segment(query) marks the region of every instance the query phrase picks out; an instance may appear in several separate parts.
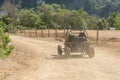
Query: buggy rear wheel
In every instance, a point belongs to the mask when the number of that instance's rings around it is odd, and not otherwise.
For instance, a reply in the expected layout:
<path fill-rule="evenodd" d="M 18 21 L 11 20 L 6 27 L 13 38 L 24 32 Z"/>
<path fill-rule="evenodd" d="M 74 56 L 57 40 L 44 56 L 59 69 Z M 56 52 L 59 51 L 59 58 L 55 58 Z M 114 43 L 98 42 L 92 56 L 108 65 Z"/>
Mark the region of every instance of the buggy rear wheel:
<path fill-rule="evenodd" d="M 95 52 L 93 47 L 91 46 L 89 46 L 88 50 L 88 54 L 90 58 L 93 58 L 95 56 Z"/>
<path fill-rule="evenodd" d="M 58 45 L 58 54 L 61 55 L 62 55 L 62 46 L 60 45 Z"/>
<path fill-rule="evenodd" d="M 65 53 L 65 55 L 67 58 L 70 54 L 70 48 L 69 47 L 65 47 L 65 51 L 64 49 Z"/>

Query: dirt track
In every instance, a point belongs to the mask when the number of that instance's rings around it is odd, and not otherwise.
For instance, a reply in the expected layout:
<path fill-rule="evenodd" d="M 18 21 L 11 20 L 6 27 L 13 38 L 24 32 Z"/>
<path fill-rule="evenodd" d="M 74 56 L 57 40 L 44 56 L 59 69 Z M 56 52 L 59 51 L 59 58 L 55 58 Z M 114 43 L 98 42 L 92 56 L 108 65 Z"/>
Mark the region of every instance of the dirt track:
<path fill-rule="evenodd" d="M 36 53 L 32 54 L 37 58 L 33 58 L 35 59 L 34 62 L 36 62 L 35 65 L 31 65 L 34 66 L 29 70 L 28 71 L 25 75 L 23 75 L 21 80 L 57 80 L 80 80 L 78 79 L 87 80 L 119 80 L 120 78 L 120 62 L 119 64 L 120 59 L 115 56 L 115 54 L 119 54 L 115 49 L 115 51 L 114 50 L 112 55 L 112 50 L 110 53 L 110 50 L 108 48 L 106 49 L 103 47 L 95 47 L 95 50 L 96 54 L 95 58 L 91 59 L 87 58 L 82 58 L 79 56 L 74 55 L 69 58 L 69 59 L 58 57 L 57 55 L 56 46 L 61 42 L 55 42 L 51 40 L 51 43 L 48 39 L 47 41 L 41 40 L 37 40 L 25 38 L 21 37 L 11 36 L 13 40 L 17 42 L 18 43 L 20 42 L 21 46 L 22 44 L 26 45 L 26 47 L 33 49 Z M 24 45 L 23 48 L 25 47 Z"/>
<path fill-rule="evenodd" d="M 57 45 L 62 43 L 53 39 L 35 39 L 22 37 L 16 36 L 11 36 L 12 40 L 14 44 L 18 49 L 17 50 L 25 53 L 23 54 L 28 57 L 27 60 L 22 58 L 26 62 L 22 61 L 21 60 L 22 64 L 20 65 L 26 65 L 21 69 L 14 75 L 10 75 L 4 80 L 120 80 L 120 45 L 108 46 L 110 45 L 102 46 L 96 46 L 94 45 L 96 54 L 94 58 L 90 58 L 84 57 L 84 58 L 78 55 L 80 54 L 73 54 L 68 58 L 61 57 L 57 56 Z M 117 42 L 117 44 L 120 44 L 120 42 Z M 20 58 L 22 57 L 18 57 Z M 117 47 L 114 47 L 115 46 Z M 15 78 L 12 78 L 13 77 Z"/>

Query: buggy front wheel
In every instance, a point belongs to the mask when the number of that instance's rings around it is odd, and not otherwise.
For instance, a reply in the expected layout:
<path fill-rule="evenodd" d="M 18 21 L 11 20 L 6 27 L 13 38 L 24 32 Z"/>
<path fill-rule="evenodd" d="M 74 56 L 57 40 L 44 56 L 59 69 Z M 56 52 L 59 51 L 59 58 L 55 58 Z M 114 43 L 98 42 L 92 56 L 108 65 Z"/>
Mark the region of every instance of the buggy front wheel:
<path fill-rule="evenodd" d="M 61 57 L 62 53 L 62 46 L 60 45 L 58 45 L 58 50 L 57 48 L 58 51 L 58 53 Z"/>

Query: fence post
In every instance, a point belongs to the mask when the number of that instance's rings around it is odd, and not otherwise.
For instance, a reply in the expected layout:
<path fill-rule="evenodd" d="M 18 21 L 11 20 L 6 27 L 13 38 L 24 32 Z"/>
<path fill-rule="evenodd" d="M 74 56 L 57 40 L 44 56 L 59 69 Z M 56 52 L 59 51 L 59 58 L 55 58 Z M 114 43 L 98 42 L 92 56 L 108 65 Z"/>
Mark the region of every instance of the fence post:
<path fill-rule="evenodd" d="M 48 37 L 50 37 L 50 30 L 48 28 Z"/>
<path fill-rule="evenodd" d="M 55 33 L 57 39 L 58 36 L 57 29 L 55 29 Z"/>
<path fill-rule="evenodd" d="M 37 37 L 37 30 L 35 30 L 35 37 Z"/>
<path fill-rule="evenodd" d="M 43 33 L 43 28 L 41 31 L 41 36 L 43 37 L 44 36 Z"/>
<path fill-rule="evenodd" d="M 24 29 L 24 36 L 26 36 L 26 33 Z"/>
<path fill-rule="evenodd" d="M 97 36 L 96 41 L 98 45 L 99 42 L 99 27 L 97 27 Z"/>
<path fill-rule="evenodd" d="M 32 33 L 30 29 L 30 31 L 30 38 Z"/>

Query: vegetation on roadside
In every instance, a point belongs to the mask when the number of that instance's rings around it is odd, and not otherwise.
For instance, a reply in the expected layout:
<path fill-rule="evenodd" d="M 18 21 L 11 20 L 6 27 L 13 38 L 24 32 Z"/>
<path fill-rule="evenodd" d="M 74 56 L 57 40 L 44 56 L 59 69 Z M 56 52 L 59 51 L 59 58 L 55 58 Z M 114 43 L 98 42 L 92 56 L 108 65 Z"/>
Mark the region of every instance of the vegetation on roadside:
<path fill-rule="evenodd" d="M 11 40 L 10 41 L 9 35 L 5 34 L 2 28 L 0 28 L 0 58 L 4 58 L 8 56 L 12 51 L 14 48 L 13 46 L 9 44 Z"/>

